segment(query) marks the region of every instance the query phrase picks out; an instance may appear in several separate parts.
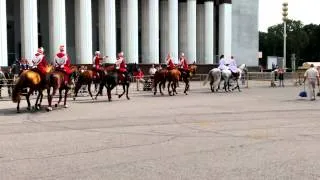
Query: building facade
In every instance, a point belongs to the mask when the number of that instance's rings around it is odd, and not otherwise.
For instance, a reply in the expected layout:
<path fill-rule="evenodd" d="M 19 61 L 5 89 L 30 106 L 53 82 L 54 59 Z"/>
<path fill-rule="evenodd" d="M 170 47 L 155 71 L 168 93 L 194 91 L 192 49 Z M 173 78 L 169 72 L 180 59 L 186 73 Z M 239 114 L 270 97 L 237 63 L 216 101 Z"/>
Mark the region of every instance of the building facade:
<path fill-rule="evenodd" d="M 127 62 L 134 63 L 153 64 L 164 63 L 168 52 L 177 63 L 180 52 L 185 53 L 189 63 L 210 64 L 215 64 L 222 53 L 227 57 L 234 55 L 239 64 L 244 62 L 249 66 L 258 66 L 258 1 L 246 0 L 124 0 L 0 0 L 0 66 L 10 65 L 17 59 L 24 57 L 31 60 L 39 46 L 44 47 L 48 61 L 52 61 L 53 55 L 57 52 L 60 45 L 64 45 L 74 64 L 91 64 L 93 55 L 96 50 L 100 50 L 102 54 L 109 56 L 106 63 L 115 63 L 117 52 L 124 51 Z"/>

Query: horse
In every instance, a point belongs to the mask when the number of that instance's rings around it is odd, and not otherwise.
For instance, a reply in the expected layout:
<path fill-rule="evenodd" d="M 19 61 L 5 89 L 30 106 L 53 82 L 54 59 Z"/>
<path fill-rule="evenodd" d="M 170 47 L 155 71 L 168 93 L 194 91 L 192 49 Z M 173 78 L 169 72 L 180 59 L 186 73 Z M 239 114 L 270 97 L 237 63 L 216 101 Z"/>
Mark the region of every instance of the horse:
<path fill-rule="evenodd" d="M 111 101 L 112 101 L 111 92 L 117 85 L 122 85 L 123 89 L 123 93 L 119 95 L 118 94 L 118 98 L 121 98 L 125 93 L 126 95 L 127 100 L 130 100 L 130 98 L 128 94 L 131 80 L 131 74 L 129 71 L 126 77 L 119 77 L 118 71 L 115 67 L 114 65 L 111 65 L 106 67 L 103 69 L 107 72 L 103 77 L 99 86 L 99 90 L 95 97 L 96 101 L 98 96 L 98 95 L 102 93 L 104 87 L 106 87 L 107 91 L 108 100 Z"/>
<path fill-rule="evenodd" d="M 181 73 L 181 77 L 185 84 L 185 88 L 184 92 L 187 96 L 188 95 L 187 92 L 189 90 L 190 84 L 189 86 L 190 80 L 196 72 L 197 66 L 194 64 L 191 65 L 189 65 L 188 69 L 189 73 L 187 73 L 181 69 L 179 69 Z"/>
<path fill-rule="evenodd" d="M 173 95 L 178 94 L 176 90 L 177 86 L 178 83 L 181 76 L 181 72 L 177 69 L 171 69 L 173 70 L 169 70 L 167 74 L 167 78 L 166 78 L 168 81 L 168 94 L 171 96 L 175 96 Z M 170 91 L 170 85 L 172 89 L 172 91 Z"/>
<path fill-rule="evenodd" d="M 30 96 L 34 91 L 38 91 L 39 92 L 36 100 L 35 107 L 35 108 L 39 110 L 40 109 L 43 95 L 43 91 L 46 87 L 46 83 L 42 83 L 40 74 L 34 71 L 30 70 L 26 70 L 21 73 L 19 78 L 16 83 L 13 89 L 12 96 L 12 101 L 17 104 L 17 113 L 21 112 L 20 111 L 20 104 L 22 92 L 25 88 L 29 88 L 29 89 L 25 95 L 26 97 L 27 103 L 28 105 L 27 110 L 31 110 L 30 100 Z M 46 73 L 50 73 L 53 69 L 52 66 L 47 66 L 46 69 Z M 40 98 L 40 103 L 39 101 Z"/>
<path fill-rule="evenodd" d="M 236 86 L 231 90 L 234 91 L 236 89 L 238 89 L 240 93 L 241 92 L 238 80 L 242 78 L 241 77 L 244 71 L 247 71 L 246 66 L 246 64 L 243 64 L 241 65 L 237 68 L 238 72 L 235 77 L 234 75 L 233 77 L 233 72 L 232 74 L 231 70 L 228 69 L 222 70 L 221 76 L 222 74 L 222 78 L 224 81 L 224 88 L 226 92 L 229 91 L 230 91 L 230 80 L 234 80 L 236 82 Z"/>
<path fill-rule="evenodd" d="M 216 68 L 212 69 L 211 69 L 207 75 L 205 81 L 204 80 L 203 85 L 204 87 L 207 83 L 209 79 L 210 81 L 210 88 L 212 92 L 216 92 L 218 91 L 218 87 L 220 83 L 221 79 L 221 73 L 220 69 Z"/>
<path fill-rule="evenodd" d="M 55 107 L 58 107 L 62 99 L 62 92 L 64 89 L 64 108 L 68 108 L 68 106 L 66 103 L 68 92 L 70 89 L 65 83 L 65 72 L 64 72 L 60 70 L 54 70 L 50 75 L 49 81 L 47 89 L 48 103 L 47 111 L 52 111 L 52 100 L 54 95 L 56 94 L 57 90 L 59 90 L 59 99 L 57 103 L 56 105 L 55 103 Z M 71 67 L 71 72 L 73 73 L 78 70 L 76 66 L 72 66 L 74 67 Z M 53 89 L 52 95 L 51 92 L 51 86 Z M 72 78 L 71 76 L 70 74 L 70 78 Z"/>
<path fill-rule="evenodd" d="M 82 72 L 78 72 L 77 81 L 75 83 L 74 95 L 73 100 L 76 100 L 77 95 L 79 91 L 83 85 L 87 85 L 88 90 L 89 94 L 93 101 L 94 98 L 91 92 L 91 86 L 93 82 L 95 84 L 95 88 L 96 90 L 97 86 L 96 84 L 101 82 L 102 77 L 98 78 L 96 76 L 94 71 L 92 70 L 85 70 Z"/>
<path fill-rule="evenodd" d="M 163 89 L 165 88 L 166 78 L 168 71 L 167 69 L 160 69 L 159 71 L 158 69 L 154 75 L 153 83 L 154 91 L 154 95 L 158 94 L 157 93 L 157 87 L 159 83 L 159 88 L 161 96 L 162 95 L 164 95 L 162 91 L 162 87 Z"/>

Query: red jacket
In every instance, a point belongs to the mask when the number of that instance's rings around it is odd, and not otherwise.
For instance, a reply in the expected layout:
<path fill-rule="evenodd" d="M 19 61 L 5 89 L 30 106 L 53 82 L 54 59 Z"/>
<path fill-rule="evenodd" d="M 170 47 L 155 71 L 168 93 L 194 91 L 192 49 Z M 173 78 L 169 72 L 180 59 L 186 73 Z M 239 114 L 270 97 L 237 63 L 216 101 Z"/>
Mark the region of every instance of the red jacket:
<path fill-rule="evenodd" d="M 175 68 L 174 64 L 172 59 L 171 58 L 167 60 L 168 69 L 167 67 L 167 69 L 171 70 Z"/>
<path fill-rule="evenodd" d="M 95 67 L 95 69 L 100 69 L 101 61 L 102 60 L 104 59 L 98 56 L 95 56 L 94 58 L 94 62 L 93 63 Z"/>
<path fill-rule="evenodd" d="M 180 64 L 182 67 L 182 69 L 187 70 L 188 70 L 188 64 L 185 58 L 180 58 Z"/>
<path fill-rule="evenodd" d="M 134 75 L 137 79 L 142 79 L 144 77 L 144 73 L 141 71 L 137 72 L 135 72 Z"/>
<path fill-rule="evenodd" d="M 35 55 L 35 56 L 32 61 L 34 66 L 38 67 L 36 68 L 41 72 L 39 73 L 46 74 L 46 70 L 47 62 L 45 56 L 45 55 L 38 53 L 36 54 Z"/>
<path fill-rule="evenodd" d="M 56 54 L 55 61 L 55 66 L 67 73 L 67 74 L 71 74 L 71 70 L 70 68 L 71 62 L 70 57 L 66 54 L 62 52 L 60 52 Z"/>

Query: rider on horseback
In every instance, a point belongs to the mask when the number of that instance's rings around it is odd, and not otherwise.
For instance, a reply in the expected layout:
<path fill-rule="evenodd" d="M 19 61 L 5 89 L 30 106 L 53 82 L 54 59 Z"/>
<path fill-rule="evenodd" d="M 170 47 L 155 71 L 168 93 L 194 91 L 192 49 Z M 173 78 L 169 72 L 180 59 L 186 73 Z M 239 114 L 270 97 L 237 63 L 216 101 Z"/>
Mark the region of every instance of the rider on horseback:
<path fill-rule="evenodd" d="M 227 64 L 226 66 L 226 61 L 224 57 L 224 55 L 221 55 L 220 57 L 218 69 L 220 69 L 220 71 L 227 70 L 228 68 Z"/>
<path fill-rule="evenodd" d="M 71 88 L 71 80 L 70 76 L 72 73 L 70 67 L 71 61 L 70 63 L 70 58 L 65 52 L 64 53 L 65 49 L 64 45 L 61 45 L 59 49 L 61 51 L 57 53 L 54 59 L 56 69 L 65 73 L 64 77 L 65 85 L 69 88 Z"/>
<path fill-rule="evenodd" d="M 124 80 L 128 78 L 127 66 L 124 58 L 124 54 L 125 53 L 122 52 L 118 53 L 118 55 L 117 60 L 115 64 L 116 64 L 116 68 L 118 71 L 118 76 L 120 81 Z"/>
<path fill-rule="evenodd" d="M 234 77 L 238 77 L 239 75 L 239 73 L 236 62 L 233 56 L 231 56 L 231 59 L 229 63 L 229 69 L 231 70 L 233 78 Z"/>
<path fill-rule="evenodd" d="M 102 57 L 101 58 L 101 54 L 100 51 L 96 51 L 95 54 L 95 55 L 93 59 L 93 72 L 94 70 L 97 74 L 99 79 L 100 78 L 103 77 L 104 72 L 103 71 L 101 68 L 102 63 L 103 59 L 107 57 L 108 56 Z"/>
<path fill-rule="evenodd" d="M 187 61 L 184 55 L 184 53 L 181 53 L 180 61 L 178 67 L 179 65 L 179 69 L 182 73 L 186 73 L 186 76 L 189 77 L 189 70 Z"/>
<path fill-rule="evenodd" d="M 46 71 L 47 62 L 44 54 L 44 50 L 43 47 L 40 47 L 37 51 L 37 52 L 34 57 L 32 61 L 33 64 L 32 71 L 39 73 L 39 74 L 41 78 L 42 83 L 44 83 L 45 84 L 49 79 L 48 75 Z"/>
<path fill-rule="evenodd" d="M 167 61 L 167 70 L 172 70 L 176 67 L 175 66 L 173 62 L 173 59 L 171 58 L 170 53 L 167 55 L 166 63 Z"/>

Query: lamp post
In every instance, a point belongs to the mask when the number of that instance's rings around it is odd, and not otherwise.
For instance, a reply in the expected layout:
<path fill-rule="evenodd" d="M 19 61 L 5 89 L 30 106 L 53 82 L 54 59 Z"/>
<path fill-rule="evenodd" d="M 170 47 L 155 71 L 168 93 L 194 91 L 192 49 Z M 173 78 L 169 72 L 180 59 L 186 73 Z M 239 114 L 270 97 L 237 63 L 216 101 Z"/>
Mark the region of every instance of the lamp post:
<path fill-rule="evenodd" d="M 287 20 L 288 12 L 288 2 L 285 0 L 282 5 L 283 5 L 283 9 L 282 7 L 283 13 L 282 11 L 283 19 L 284 29 L 283 36 L 284 40 L 283 47 L 283 61 L 282 65 L 284 70 L 286 69 L 286 40 L 287 36 L 286 23 L 288 19 Z"/>

